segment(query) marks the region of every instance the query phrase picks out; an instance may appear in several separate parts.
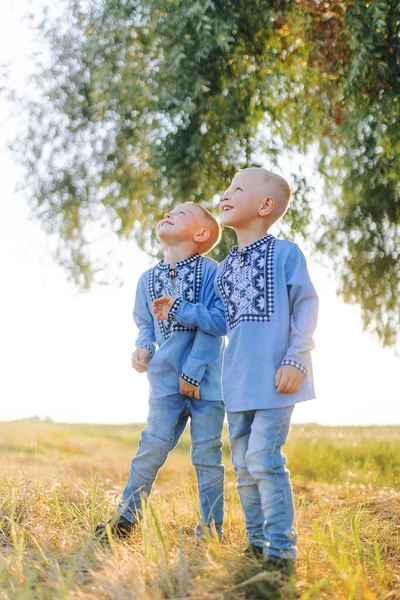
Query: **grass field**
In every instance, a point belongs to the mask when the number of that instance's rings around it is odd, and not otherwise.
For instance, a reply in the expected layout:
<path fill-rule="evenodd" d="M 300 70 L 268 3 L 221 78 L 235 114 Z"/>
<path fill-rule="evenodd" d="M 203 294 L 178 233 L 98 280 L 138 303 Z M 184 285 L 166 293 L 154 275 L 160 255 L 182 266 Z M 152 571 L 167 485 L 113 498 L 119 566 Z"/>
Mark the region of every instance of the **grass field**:
<path fill-rule="evenodd" d="M 30 421 L 0 424 L 0 599 L 69 599 L 156 600 L 166 598 L 204 598 L 225 600 L 275 597 L 262 592 L 265 575 L 241 555 L 246 545 L 242 515 L 236 491 L 234 474 L 230 462 L 228 441 L 225 437 L 226 491 L 225 535 L 222 544 L 213 539 L 199 546 L 192 536 L 197 517 L 197 503 L 194 473 L 189 458 L 189 440 L 186 434 L 159 474 L 145 518 L 130 540 L 104 547 L 93 541 L 92 533 L 99 519 L 113 514 L 127 476 L 131 458 L 136 451 L 140 426 L 65 425 Z M 308 599 L 400 599 L 400 427 L 330 428 L 309 425 L 293 427 L 286 450 L 295 493 L 299 547 L 296 582 L 282 591 L 282 597 Z"/>

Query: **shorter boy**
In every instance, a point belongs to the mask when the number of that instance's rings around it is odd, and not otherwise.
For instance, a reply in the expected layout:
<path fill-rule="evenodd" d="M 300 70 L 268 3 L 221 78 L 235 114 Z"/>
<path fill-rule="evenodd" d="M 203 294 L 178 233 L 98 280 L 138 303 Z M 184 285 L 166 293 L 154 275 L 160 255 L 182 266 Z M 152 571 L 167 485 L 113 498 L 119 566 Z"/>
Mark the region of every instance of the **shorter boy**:
<path fill-rule="evenodd" d="M 129 478 L 123 493 L 117 516 L 109 522 L 113 535 L 121 537 L 127 536 L 142 515 L 142 503 L 149 495 L 158 472 L 172 449 L 177 445 L 190 416 L 191 422 L 191 459 L 196 471 L 200 505 L 200 519 L 196 527 L 196 537 L 202 538 L 205 530 L 216 531 L 220 538 L 222 534 L 223 511 L 224 469 L 222 463 L 221 438 L 225 412 L 222 400 L 221 380 L 222 350 L 222 337 L 208 334 L 194 327 L 181 326 L 175 321 L 157 321 L 151 310 L 152 302 L 164 294 L 171 294 L 188 303 L 200 302 L 211 309 L 215 301 L 214 280 L 217 262 L 204 257 L 220 240 L 220 226 L 214 217 L 205 209 L 195 203 L 186 203 L 176 207 L 157 224 L 157 236 L 164 248 L 165 259 L 139 277 L 133 318 L 139 330 L 135 351 L 132 356 L 132 367 L 141 373 L 147 372 L 150 388 L 149 411 L 146 428 L 142 431 L 137 454 L 132 461 Z M 102 521 L 96 529 L 96 535 L 104 536 L 107 525 Z"/>
<path fill-rule="evenodd" d="M 154 301 L 153 307 L 158 319 L 173 318 L 180 326 L 199 327 L 209 334 L 222 335 L 226 332 L 229 340 L 224 358 L 223 377 L 223 395 L 227 411 L 233 464 L 238 477 L 238 491 L 244 512 L 249 546 L 247 553 L 252 555 L 263 554 L 266 560 L 265 567 L 288 572 L 297 555 L 293 495 L 285 455 L 281 452 L 288 436 L 291 417 L 295 404 L 315 397 L 312 374 L 311 351 L 314 346 L 312 337 L 316 324 L 318 299 L 308 274 L 305 258 L 296 244 L 276 238 L 268 233 L 269 228 L 286 213 L 291 194 L 290 187 L 283 178 L 262 168 L 248 168 L 238 172 L 224 195 L 220 207 L 222 224 L 236 230 L 238 242 L 218 268 L 215 287 L 217 297 L 215 307 L 210 309 L 198 303 L 194 305 L 170 296 Z"/>

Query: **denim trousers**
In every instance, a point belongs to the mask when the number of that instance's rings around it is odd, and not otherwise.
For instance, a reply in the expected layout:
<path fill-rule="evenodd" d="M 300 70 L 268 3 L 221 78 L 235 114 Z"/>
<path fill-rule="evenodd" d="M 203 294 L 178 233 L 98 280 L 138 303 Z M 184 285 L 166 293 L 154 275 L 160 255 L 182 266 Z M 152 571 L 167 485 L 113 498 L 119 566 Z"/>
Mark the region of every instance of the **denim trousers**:
<path fill-rule="evenodd" d="M 150 399 L 147 426 L 142 432 L 139 442 L 139 449 L 132 461 L 128 481 L 123 492 L 122 499 L 117 511 L 133 523 L 142 517 L 142 505 L 150 493 L 159 469 L 165 462 L 170 451 L 177 445 L 190 417 L 191 449 L 191 460 L 196 472 L 198 487 L 200 510 L 200 519 L 196 526 L 196 537 L 201 538 L 207 530 L 212 531 L 214 526 L 220 538 L 222 534 L 224 494 L 224 467 L 222 463 L 222 443 L 221 438 L 225 413 L 223 402 L 190 399 L 178 393 L 161 398 Z"/>
<path fill-rule="evenodd" d="M 297 553 L 296 543 L 297 535 L 294 525 L 294 504 L 289 472 L 286 467 L 286 456 L 281 452 L 288 436 L 291 416 L 294 406 L 275 409 L 254 410 L 239 412 L 228 412 L 229 433 L 233 465 L 238 478 L 238 491 L 245 518 L 246 532 L 249 542 L 264 548 L 264 555 L 267 557 L 271 555 L 295 560 Z"/>

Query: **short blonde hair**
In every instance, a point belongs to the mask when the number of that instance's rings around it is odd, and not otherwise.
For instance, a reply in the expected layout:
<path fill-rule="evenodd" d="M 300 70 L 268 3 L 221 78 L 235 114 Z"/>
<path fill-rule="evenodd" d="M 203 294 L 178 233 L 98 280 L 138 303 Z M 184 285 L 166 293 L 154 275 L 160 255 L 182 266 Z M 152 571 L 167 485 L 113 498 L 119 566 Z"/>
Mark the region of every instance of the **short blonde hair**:
<path fill-rule="evenodd" d="M 193 206 L 197 207 L 202 211 L 202 215 L 207 227 L 210 231 L 210 237 L 206 241 L 201 243 L 201 251 L 198 253 L 203 255 L 209 253 L 219 242 L 221 238 L 221 227 L 219 223 L 215 217 L 211 213 L 211 212 L 199 204 L 194 202 L 185 202 L 184 204 Z"/>
<path fill-rule="evenodd" d="M 278 194 L 275 198 L 276 204 L 274 215 L 275 221 L 279 220 L 287 211 L 292 194 L 292 191 L 288 182 L 281 176 L 262 167 L 250 167 L 239 170 L 239 172 L 246 172 L 251 171 L 260 175 L 263 181 L 269 186 L 275 189 Z"/>

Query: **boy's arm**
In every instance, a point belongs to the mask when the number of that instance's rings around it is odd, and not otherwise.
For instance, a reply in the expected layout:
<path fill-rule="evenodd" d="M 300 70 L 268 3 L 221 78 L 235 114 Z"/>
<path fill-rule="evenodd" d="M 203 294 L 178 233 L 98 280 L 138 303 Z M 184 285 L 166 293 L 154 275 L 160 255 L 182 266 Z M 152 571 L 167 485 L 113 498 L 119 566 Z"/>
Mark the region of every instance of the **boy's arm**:
<path fill-rule="evenodd" d="M 203 377 L 208 366 L 219 358 L 222 350 L 222 345 L 223 339 L 219 336 L 214 336 L 206 333 L 199 329 L 197 329 L 191 351 L 185 363 L 182 367 L 180 373 L 181 378 L 187 383 L 196 387 L 200 386 Z"/>
<path fill-rule="evenodd" d="M 315 347 L 313 340 L 313 335 L 317 324 L 318 306 L 318 298 L 309 276 L 305 258 L 300 249 L 295 245 L 289 255 L 285 268 L 290 307 L 290 325 L 289 346 L 281 365 L 293 367 L 299 370 L 305 378 L 308 373 L 307 366 L 310 351 Z"/>
<path fill-rule="evenodd" d="M 177 298 L 169 297 L 164 297 L 156 300 L 153 304 L 153 309 L 158 319 L 164 320 L 168 319 L 175 320 L 185 327 L 195 327 L 212 336 L 222 336 L 226 335 L 226 323 L 223 300 L 222 300 L 215 276 L 215 270 L 210 273 L 204 290 L 203 303 L 198 303 L 194 304 Z"/>
<path fill-rule="evenodd" d="M 219 358 L 221 354 L 223 341 L 220 333 L 213 335 L 202 330 L 201 328 L 197 327 L 193 345 L 189 355 L 181 370 L 180 375 L 185 382 L 196 387 L 200 386 L 201 381 L 208 366 Z M 203 300 L 204 304 L 198 305 L 204 308 L 204 310 L 210 312 L 215 309 L 215 305 L 217 301 L 216 289 L 214 285 L 215 277 L 217 266 L 213 264 L 208 271 L 203 293 Z M 181 322 L 179 317 L 177 321 Z"/>
<path fill-rule="evenodd" d="M 154 320 L 148 304 L 146 290 L 146 279 L 143 275 L 139 281 L 136 294 L 133 315 L 136 326 L 138 327 L 139 333 L 136 343 L 136 349 L 145 348 L 149 351 L 149 360 L 153 357 L 156 347 L 156 339 L 154 325 Z"/>

